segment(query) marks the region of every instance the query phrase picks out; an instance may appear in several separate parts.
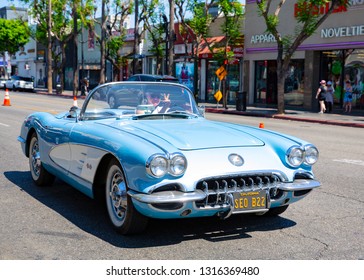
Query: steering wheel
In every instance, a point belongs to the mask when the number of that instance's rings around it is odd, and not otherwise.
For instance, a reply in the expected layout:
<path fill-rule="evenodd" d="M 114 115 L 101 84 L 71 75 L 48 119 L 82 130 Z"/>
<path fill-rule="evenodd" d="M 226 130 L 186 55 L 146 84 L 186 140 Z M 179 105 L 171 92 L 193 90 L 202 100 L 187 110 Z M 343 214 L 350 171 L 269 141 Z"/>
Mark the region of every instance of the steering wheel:
<path fill-rule="evenodd" d="M 183 112 L 187 110 L 181 106 L 177 104 L 172 104 L 169 109 L 168 112 L 178 111 L 182 111 Z"/>

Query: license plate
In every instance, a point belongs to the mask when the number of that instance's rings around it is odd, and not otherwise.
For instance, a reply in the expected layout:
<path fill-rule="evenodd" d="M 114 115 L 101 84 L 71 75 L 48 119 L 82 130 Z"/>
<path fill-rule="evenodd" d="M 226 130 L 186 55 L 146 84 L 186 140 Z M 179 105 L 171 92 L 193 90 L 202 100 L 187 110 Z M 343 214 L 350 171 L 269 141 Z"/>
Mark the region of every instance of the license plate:
<path fill-rule="evenodd" d="M 236 193 L 233 194 L 234 203 L 234 207 L 233 212 L 241 212 L 254 210 L 267 209 L 267 194 L 266 190 L 260 190 L 256 191 L 252 191 Z"/>

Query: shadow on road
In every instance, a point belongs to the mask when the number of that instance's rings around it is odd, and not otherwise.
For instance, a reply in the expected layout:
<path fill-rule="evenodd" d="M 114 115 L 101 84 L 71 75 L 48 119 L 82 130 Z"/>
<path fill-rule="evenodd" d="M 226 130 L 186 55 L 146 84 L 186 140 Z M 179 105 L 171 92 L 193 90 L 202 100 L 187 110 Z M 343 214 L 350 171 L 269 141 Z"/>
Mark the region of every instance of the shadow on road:
<path fill-rule="evenodd" d="M 123 236 L 116 233 L 109 223 L 104 208 L 96 201 L 89 198 L 67 184 L 57 179 L 52 187 L 38 187 L 33 183 L 29 172 L 21 171 L 9 171 L 4 173 L 5 177 L 17 186 L 18 186 L 20 191 L 24 191 L 40 202 L 58 213 L 78 227 L 82 230 L 99 238 L 115 246 L 122 248 L 143 248 L 161 246 L 166 246 L 180 243 L 187 240 L 202 239 L 212 242 L 247 238 L 251 238 L 250 232 L 261 232 L 278 230 L 296 225 L 294 221 L 281 217 L 270 217 L 251 215 L 234 215 L 225 220 L 221 220 L 215 217 L 184 219 L 163 220 L 151 219 L 147 229 L 144 233 L 132 236 Z M 48 234 L 52 234 L 51 230 Z"/>

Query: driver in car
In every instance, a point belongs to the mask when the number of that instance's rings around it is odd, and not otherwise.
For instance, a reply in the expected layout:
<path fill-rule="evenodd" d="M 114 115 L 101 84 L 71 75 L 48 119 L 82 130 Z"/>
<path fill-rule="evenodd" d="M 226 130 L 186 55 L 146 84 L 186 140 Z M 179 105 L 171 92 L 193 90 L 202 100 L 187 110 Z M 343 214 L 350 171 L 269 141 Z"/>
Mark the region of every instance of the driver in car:
<path fill-rule="evenodd" d="M 154 114 L 157 113 L 163 113 L 167 112 L 171 102 L 169 98 L 169 94 L 164 94 L 153 92 L 147 92 L 146 95 L 147 100 L 148 104 L 152 104 L 155 108 L 153 112 Z"/>

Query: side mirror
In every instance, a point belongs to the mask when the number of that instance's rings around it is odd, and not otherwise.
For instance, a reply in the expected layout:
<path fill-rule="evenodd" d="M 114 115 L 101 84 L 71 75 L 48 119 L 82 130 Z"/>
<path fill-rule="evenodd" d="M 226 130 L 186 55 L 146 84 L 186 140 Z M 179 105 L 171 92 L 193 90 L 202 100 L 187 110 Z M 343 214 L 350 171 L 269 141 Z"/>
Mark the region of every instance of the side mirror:
<path fill-rule="evenodd" d="M 70 115 L 70 118 L 75 118 L 77 123 L 78 119 L 78 110 L 79 110 L 77 106 L 72 106 L 69 111 Z"/>

